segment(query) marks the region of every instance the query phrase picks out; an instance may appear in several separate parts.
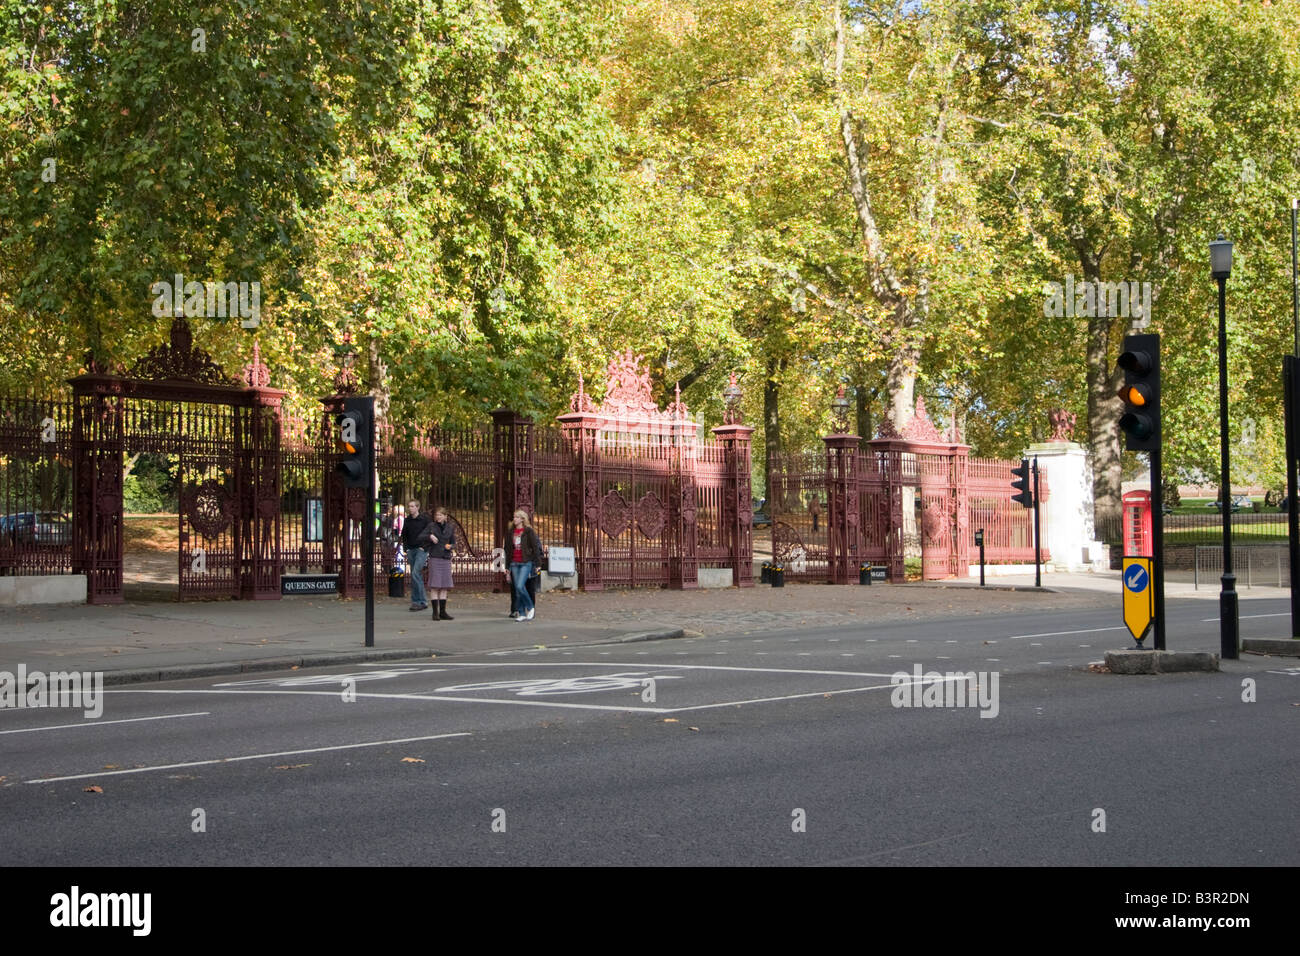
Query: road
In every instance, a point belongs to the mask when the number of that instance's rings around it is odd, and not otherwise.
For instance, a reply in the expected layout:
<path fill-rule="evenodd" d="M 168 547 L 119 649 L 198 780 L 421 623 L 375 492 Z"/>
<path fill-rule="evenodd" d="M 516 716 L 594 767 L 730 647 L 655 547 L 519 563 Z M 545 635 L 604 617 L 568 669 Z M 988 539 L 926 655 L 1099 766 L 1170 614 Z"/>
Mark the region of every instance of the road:
<path fill-rule="evenodd" d="M 1113 610 L 793 629 L 611 646 L 569 647 L 109 688 L 100 720 L 57 709 L 0 711 L 0 839 L 10 865 L 616 864 L 1117 865 L 1295 865 L 1300 862 L 1300 827 L 1292 810 L 1300 771 L 1292 740 L 1300 710 L 1300 671 L 1277 659 L 1246 656 L 1218 673 L 1124 678 L 1087 669 L 1107 649 L 1126 645 Z M 919 704 L 930 679 L 896 692 L 890 675 L 916 666 L 939 675 L 975 671 L 990 700 L 962 707 L 894 706 L 902 692 Z M 1218 649 L 1213 602 L 1170 601 L 1170 649 Z M 1286 602 L 1254 599 L 1242 615 L 1243 637 L 1273 635 Z M 1254 681 L 1254 702 L 1242 701 L 1246 680 Z"/>

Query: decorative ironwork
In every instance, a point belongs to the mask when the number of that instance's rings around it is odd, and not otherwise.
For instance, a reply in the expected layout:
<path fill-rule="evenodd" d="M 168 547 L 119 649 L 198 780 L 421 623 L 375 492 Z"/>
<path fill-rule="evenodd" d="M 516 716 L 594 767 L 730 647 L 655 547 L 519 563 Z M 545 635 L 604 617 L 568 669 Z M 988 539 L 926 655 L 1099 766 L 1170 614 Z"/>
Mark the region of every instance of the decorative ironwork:
<path fill-rule="evenodd" d="M 601 406 L 601 411 L 613 416 L 629 418 L 661 414 L 651 394 L 652 388 L 649 371 L 641 368 L 642 356 L 636 355 L 631 348 L 611 360 L 608 365 L 606 394 Z"/>
<path fill-rule="evenodd" d="M 1049 441 L 1054 442 L 1067 442 L 1072 441 L 1073 432 L 1076 426 L 1076 415 L 1064 409 L 1057 409 L 1049 412 L 1049 421 L 1053 428 L 1053 432 Z"/>
<path fill-rule="evenodd" d="M 921 442 L 946 443 L 946 438 L 928 417 L 924 396 L 919 396 L 916 402 L 915 413 L 912 419 L 902 430 L 902 437 L 907 440 Z"/>
<path fill-rule="evenodd" d="M 580 371 L 578 381 L 579 381 L 578 390 L 571 398 L 569 405 L 571 411 L 578 413 L 589 413 L 595 411 L 594 406 L 589 395 L 585 392 L 585 382 Z"/>
<path fill-rule="evenodd" d="M 632 510 L 628 503 L 618 491 L 610 490 L 601 501 L 600 518 L 600 529 L 609 537 L 616 538 L 628 530 L 631 524 Z"/>
<path fill-rule="evenodd" d="M 206 480 L 201 483 L 189 486 L 182 491 L 180 498 L 180 509 L 192 528 L 204 538 L 210 540 L 215 539 L 231 526 L 235 510 L 233 497 L 221 483 L 211 480 Z"/>
<path fill-rule="evenodd" d="M 681 401 L 681 394 L 680 383 L 675 383 L 674 396 L 674 401 L 669 404 L 665 410 L 665 414 L 675 419 L 685 419 L 689 417 L 688 407 Z"/>
<path fill-rule="evenodd" d="M 270 380 L 270 369 L 261 361 L 259 343 L 254 339 L 252 362 L 244 366 L 241 377 L 244 384 L 251 388 L 264 388 L 269 386 Z"/>
<path fill-rule="evenodd" d="M 208 353 L 194 346 L 192 332 L 185 318 L 180 316 L 174 319 L 171 327 L 169 344 L 154 347 L 133 366 L 128 377 L 158 382 L 173 381 L 182 381 L 208 385 L 228 386 L 233 384 L 222 369 L 213 361 Z"/>
<path fill-rule="evenodd" d="M 652 492 L 647 492 L 636 504 L 637 527 L 646 538 L 653 540 L 658 538 L 664 530 L 667 518 L 664 503 Z"/>
<path fill-rule="evenodd" d="M 740 406 L 740 402 L 743 394 L 737 382 L 736 374 L 732 372 L 729 377 L 729 384 L 723 389 L 724 407 L 723 421 L 724 425 L 738 425 L 743 423 L 743 416 Z"/>

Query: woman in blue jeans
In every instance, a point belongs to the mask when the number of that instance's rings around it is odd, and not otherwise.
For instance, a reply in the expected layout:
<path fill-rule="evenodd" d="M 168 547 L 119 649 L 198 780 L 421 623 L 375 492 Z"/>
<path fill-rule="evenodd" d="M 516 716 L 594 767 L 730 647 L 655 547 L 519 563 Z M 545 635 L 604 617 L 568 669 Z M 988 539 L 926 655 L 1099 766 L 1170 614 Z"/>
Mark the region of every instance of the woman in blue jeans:
<path fill-rule="evenodd" d="M 507 534 L 505 546 L 515 599 L 516 620 L 521 622 L 533 619 L 535 614 L 534 603 L 527 587 L 527 581 L 541 561 L 541 545 L 537 533 L 532 527 L 526 511 L 518 510 L 513 514 L 513 526 Z"/>

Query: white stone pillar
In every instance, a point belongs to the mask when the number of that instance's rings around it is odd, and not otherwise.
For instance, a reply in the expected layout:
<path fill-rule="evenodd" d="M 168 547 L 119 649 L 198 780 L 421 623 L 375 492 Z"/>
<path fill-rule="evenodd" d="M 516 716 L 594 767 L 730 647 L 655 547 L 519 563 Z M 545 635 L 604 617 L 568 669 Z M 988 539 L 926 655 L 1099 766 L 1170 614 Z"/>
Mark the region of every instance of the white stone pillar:
<path fill-rule="evenodd" d="M 1094 538 L 1092 473 L 1087 449 L 1074 442 L 1057 441 L 1033 444 L 1022 453 L 1023 457 L 1038 459 L 1040 471 L 1048 478 L 1050 496 L 1042 503 L 1043 544 L 1050 551 L 1052 566 L 1059 570 L 1075 571 L 1102 570 L 1108 566 L 1105 546 Z"/>

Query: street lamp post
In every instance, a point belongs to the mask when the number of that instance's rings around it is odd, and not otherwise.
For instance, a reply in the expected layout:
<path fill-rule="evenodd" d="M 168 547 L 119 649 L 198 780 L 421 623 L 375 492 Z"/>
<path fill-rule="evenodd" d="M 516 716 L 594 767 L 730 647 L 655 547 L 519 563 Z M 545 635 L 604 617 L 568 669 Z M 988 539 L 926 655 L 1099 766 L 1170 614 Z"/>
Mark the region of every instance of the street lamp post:
<path fill-rule="evenodd" d="M 1223 573 L 1221 579 L 1220 614 L 1221 659 L 1237 659 L 1239 639 L 1238 596 L 1235 590 L 1231 532 L 1231 498 L 1227 366 L 1226 305 L 1226 281 L 1230 275 L 1232 262 L 1232 243 L 1221 234 L 1209 244 L 1212 276 L 1218 283 L 1219 329 L 1219 395 L 1221 463 L 1220 505 L 1223 533 Z"/>
<path fill-rule="evenodd" d="M 840 433 L 848 433 L 848 413 L 851 403 L 845 393 L 845 387 L 840 385 L 831 403 L 834 426 Z"/>

